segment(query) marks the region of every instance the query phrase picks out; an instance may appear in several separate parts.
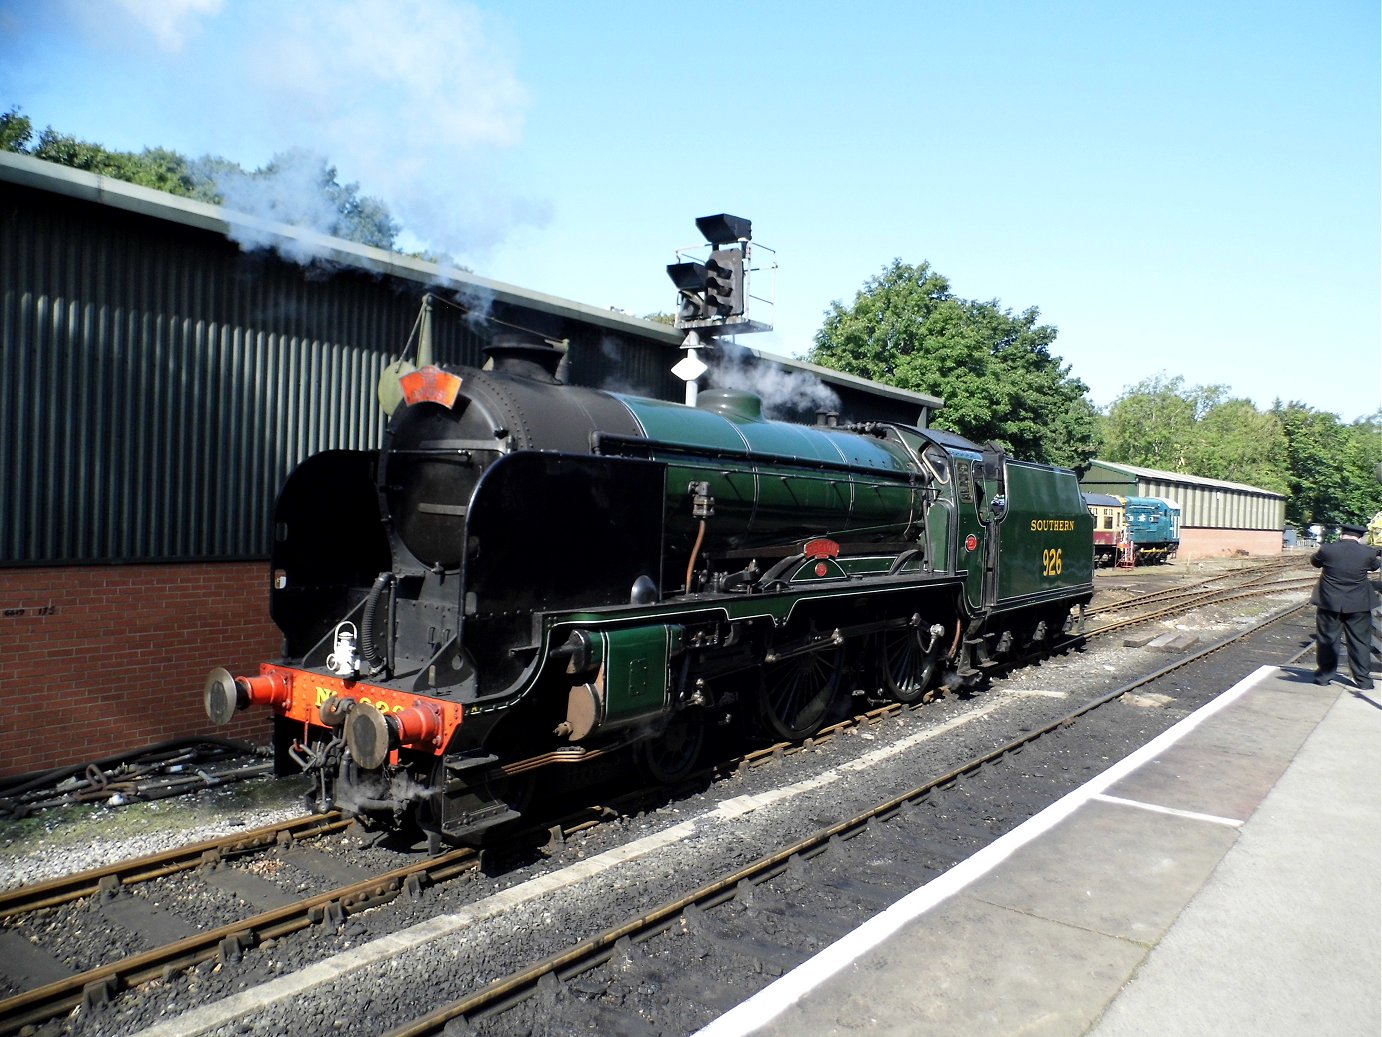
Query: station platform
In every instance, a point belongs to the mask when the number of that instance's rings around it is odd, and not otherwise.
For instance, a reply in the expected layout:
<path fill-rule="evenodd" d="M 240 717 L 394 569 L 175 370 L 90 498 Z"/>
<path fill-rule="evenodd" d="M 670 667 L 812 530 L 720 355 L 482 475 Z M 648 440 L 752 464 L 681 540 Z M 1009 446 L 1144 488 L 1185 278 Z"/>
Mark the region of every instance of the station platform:
<path fill-rule="evenodd" d="M 1308 660 L 1300 667 L 1264 667 L 1132 755 L 943 875 L 908 896 L 703 1029 L 697 1037 L 893 1034 L 910 1037 L 1007 1034 L 1177 1037 L 1235 1033 L 1377 1037 L 1382 1031 L 1382 707 L 1378 691 L 1358 692 L 1344 680 L 1316 687 Z"/>

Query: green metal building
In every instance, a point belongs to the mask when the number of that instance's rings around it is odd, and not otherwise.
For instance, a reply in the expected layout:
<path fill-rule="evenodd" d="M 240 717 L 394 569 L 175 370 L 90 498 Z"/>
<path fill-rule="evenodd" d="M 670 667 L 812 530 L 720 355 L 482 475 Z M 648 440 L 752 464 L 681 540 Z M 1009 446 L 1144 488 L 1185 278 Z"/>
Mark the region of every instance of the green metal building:
<path fill-rule="evenodd" d="M 1181 542 L 1177 557 L 1183 559 L 1232 556 L 1237 554 L 1260 555 L 1281 553 L 1285 520 L 1285 498 L 1282 494 L 1248 485 L 1117 463 L 1095 459 L 1081 479 L 1082 491 L 1120 496 L 1156 497 L 1173 501 L 1181 508 L 1180 532 Z"/>

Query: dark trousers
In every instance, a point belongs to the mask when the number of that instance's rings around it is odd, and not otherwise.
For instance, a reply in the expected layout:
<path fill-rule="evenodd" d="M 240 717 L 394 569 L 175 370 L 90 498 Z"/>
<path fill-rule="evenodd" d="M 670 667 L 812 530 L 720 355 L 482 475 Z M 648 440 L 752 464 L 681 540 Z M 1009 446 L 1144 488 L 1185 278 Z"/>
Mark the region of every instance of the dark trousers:
<path fill-rule="evenodd" d="M 1368 682 L 1371 632 L 1371 612 L 1340 613 L 1318 608 L 1316 641 L 1317 655 L 1316 675 L 1327 677 L 1334 675 L 1339 660 L 1337 644 L 1341 631 L 1345 638 L 1350 668 L 1355 679 L 1361 682 Z"/>

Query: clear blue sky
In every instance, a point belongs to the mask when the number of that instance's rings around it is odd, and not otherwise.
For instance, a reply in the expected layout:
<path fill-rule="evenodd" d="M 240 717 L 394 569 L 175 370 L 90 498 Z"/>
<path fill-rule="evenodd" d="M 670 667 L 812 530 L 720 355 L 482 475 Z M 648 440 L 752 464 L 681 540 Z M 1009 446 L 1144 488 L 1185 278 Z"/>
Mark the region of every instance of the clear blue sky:
<path fill-rule="evenodd" d="M 1054 348 L 1102 407 L 1135 382 L 1164 372 L 1194 385 L 1223 384 L 1264 408 L 1280 396 L 1355 419 L 1382 406 L 1379 7 L 1377 0 L 1165 0 L 1161 3 L 883 0 L 847 7 L 837 2 L 654 3 L 398 0 L 0 0 L 0 109 L 18 104 L 36 123 L 122 150 L 162 145 L 190 154 L 218 153 L 252 169 L 290 146 L 319 150 L 365 193 L 382 197 L 419 242 L 448 251 L 480 275 L 640 315 L 674 306 L 664 267 L 677 247 L 698 243 L 694 217 L 723 211 L 747 217 L 778 261 L 772 333 L 748 341 L 776 353 L 803 355 L 832 300 L 847 301 L 893 258 L 932 264 L 963 298 L 995 299 L 1016 313 L 1033 306 L 1060 331 Z"/>

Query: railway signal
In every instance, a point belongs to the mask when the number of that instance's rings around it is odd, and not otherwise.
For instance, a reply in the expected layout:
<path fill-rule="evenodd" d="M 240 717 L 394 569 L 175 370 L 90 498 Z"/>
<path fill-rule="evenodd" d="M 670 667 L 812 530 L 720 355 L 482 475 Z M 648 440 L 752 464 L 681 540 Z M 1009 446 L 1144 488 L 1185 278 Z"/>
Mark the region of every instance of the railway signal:
<path fill-rule="evenodd" d="M 748 242 L 752 236 L 750 220 L 726 214 L 719 214 L 711 216 L 700 217 L 695 220 L 698 229 L 709 243 L 715 247 L 737 242 Z"/>
<path fill-rule="evenodd" d="M 750 319 L 747 314 L 749 303 L 750 244 L 753 224 L 748 219 L 722 213 L 698 218 L 694 221 L 710 250 L 704 262 L 689 258 L 688 252 L 704 255 L 702 245 L 677 251 L 677 262 L 667 265 L 667 273 L 679 291 L 675 327 L 697 330 L 708 339 L 719 334 L 772 330 L 770 325 Z M 772 299 L 757 299 L 771 306 Z"/>
<path fill-rule="evenodd" d="M 744 256 L 740 248 L 722 248 L 712 252 L 706 265 L 707 272 L 705 302 L 710 316 L 724 317 L 739 316 L 745 313 L 744 270 Z"/>
<path fill-rule="evenodd" d="M 678 326 L 685 322 L 702 320 L 710 315 L 706 297 L 708 278 L 708 268 L 706 264 L 693 261 L 686 261 L 667 265 L 667 272 L 679 292 L 679 302 L 677 316 Z"/>

